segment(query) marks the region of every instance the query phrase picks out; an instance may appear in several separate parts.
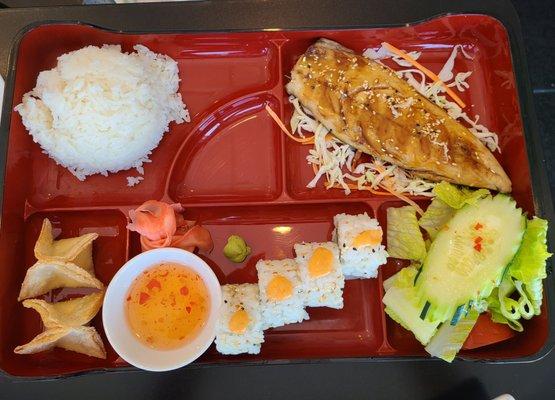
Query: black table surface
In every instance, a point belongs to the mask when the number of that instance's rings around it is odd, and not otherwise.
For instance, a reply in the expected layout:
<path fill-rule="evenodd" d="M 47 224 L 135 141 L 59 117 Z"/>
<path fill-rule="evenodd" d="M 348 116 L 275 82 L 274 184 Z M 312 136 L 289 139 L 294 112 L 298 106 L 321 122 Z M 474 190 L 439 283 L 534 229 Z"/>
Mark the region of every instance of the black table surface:
<path fill-rule="evenodd" d="M 47 381 L 16 381 L 0 375 L 0 399 L 132 399 L 136 400 L 145 399 L 308 399 L 445 399 L 486 400 L 508 392 L 518 399 L 555 399 L 555 353 L 551 352 L 542 360 L 530 363 L 497 365 L 456 361 L 450 365 L 436 360 L 361 363 L 333 362 L 317 364 L 216 367 L 197 369 L 184 368 L 173 372 L 155 374 L 141 371 L 118 372 L 105 374 L 99 373 Z M 555 8 L 552 0 L 513 0 L 521 20 L 536 111 L 542 136 L 543 146 L 548 165 L 551 190 L 555 193 L 555 64 L 552 57 L 555 52 Z M 79 4 L 79 0 L 0 0 L 9 7 L 37 6 L 49 6 L 61 4 Z M 0 52 L 9 50 L 1 47 Z"/>

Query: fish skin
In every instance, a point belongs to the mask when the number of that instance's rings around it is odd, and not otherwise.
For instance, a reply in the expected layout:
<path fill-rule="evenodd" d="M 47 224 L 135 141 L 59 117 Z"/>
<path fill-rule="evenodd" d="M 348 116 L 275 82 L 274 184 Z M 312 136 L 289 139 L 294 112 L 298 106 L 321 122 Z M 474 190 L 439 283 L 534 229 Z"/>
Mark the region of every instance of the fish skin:
<path fill-rule="evenodd" d="M 287 93 L 296 96 L 302 105 L 337 138 L 361 151 L 411 171 L 413 175 L 435 181 L 446 181 L 458 184 L 507 192 L 511 192 L 511 181 L 492 153 L 464 126 L 450 117 L 446 112 L 423 96 L 386 66 L 356 54 L 351 50 L 331 40 L 319 38 L 299 59 L 291 72 L 291 80 L 286 86 Z M 392 103 L 399 114 L 396 118 L 392 110 Z"/>

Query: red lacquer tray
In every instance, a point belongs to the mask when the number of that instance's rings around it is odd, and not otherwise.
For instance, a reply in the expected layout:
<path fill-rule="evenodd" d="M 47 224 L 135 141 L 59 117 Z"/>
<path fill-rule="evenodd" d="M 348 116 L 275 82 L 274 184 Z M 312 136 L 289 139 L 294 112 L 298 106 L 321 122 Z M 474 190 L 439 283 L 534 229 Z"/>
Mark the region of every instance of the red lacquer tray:
<path fill-rule="evenodd" d="M 520 206 L 533 215 L 534 209 L 529 168 L 507 34 L 502 24 L 493 18 L 481 15 L 447 16 L 411 26 L 360 30 L 179 34 L 123 34 L 77 24 L 42 25 L 27 32 L 20 41 L 15 64 L 14 106 L 20 102 L 23 94 L 33 88 L 39 71 L 52 68 L 61 54 L 88 45 L 119 44 L 129 52 L 135 44 L 143 44 L 155 52 L 164 53 L 178 61 L 181 79 L 180 90 L 193 118 L 191 123 L 172 126 L 145 166 L 145 181 L 133 188 L 126 187 L 127 171 L 105 177 L 95 176 L 81 182 L 42 153 L 25 130 L 17 113 L 11 115 L 0 242 L 0 293 L 3 311 L 0 323 L 1 369 L 15 376 L 54 376 L 91 370 L 119 368 L 127 366 L 108 345 L 108 359 L 99 360 L 58 349 L 34 355 L 15 355 L 12 350 L 43 330 L 37 313 L 23 308 L 16 300 L 26 269 L 34 263 L 33 248 L 43 217 L 48 217 L 64 238 L 92 231 L 101 235 L 94 245 L 96 274 L 106 285 L 125 261 L 139 252 L 138 236 L 126 230 L 128 210 L 151 198 L 184 204 L 187 218 L 197 220 L 212 232 L 216 250 L 206 259 L 222 283 L 256 282 L 255 262 L 261 258 L 278 259 L 291 256 L 294 242 L 330 240 L 334 214 L 368 212 L 386 226 L 386 208 L 403 204 L 395 198 L 356 193 L 346 197 L 341 190 L 326 190 L 321 186 L 311 190 L 304 187 L 314 174 L 305 159 L 308 148 L 286 139 L 263 108 L 267 103 L 286 121 L 292 112 L 283 86 L 296 59 L 319 37 L 331 38 L 358 52 L 386 41 L 406 50 L 423 50 L 420 62 L 437 73 L 456 44 L 464 44 L 474 56 L 474 60 L 456 59 L 456 71 L 473 71 L 470 88 L 460 96 L 469 106 L 469 115 L 480 114 L 482 123 L 499 134 L 501 151 L 498 158 L 513 182 L 513 194 Z M 212 347 L 198 363 L 234 363 L 341 358 L 397 358 L 426 355 L 412 335 L 384 315 L 382 281 L 400 269 L 401 264 L 391 259 L 376 279 L 346 282 L 344 310 L 309 309 L 310 321 L 267 331 L 261 354 L 254 356 L 222 356 Z M 546 311 L 525 324 L 525 332 L 497 345 L 461 352 L 463 358 L 478 360 L 505 360 L 526 357 L 538 352 L 548 337 L 548 316 Z M 251 246 L 254 252 L 245 265 L 232 264 L 222 255 L 222 248 L 229 234 L 240 234 Z M 99 315 L 93 323 L 103 335 Z M 61 297 L 67 293 L 53 293 L 50 297 Z M 426 207 L 427 200 L 417 200 Z"/>

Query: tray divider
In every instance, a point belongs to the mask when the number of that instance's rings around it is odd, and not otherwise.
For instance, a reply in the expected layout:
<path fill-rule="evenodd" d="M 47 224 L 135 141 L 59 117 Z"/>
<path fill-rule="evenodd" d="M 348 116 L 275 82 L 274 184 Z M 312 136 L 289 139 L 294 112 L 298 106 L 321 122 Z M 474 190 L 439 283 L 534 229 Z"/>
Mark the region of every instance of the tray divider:
<path fill-rule="evenodd" d="M 381 319 L 382 337 L 382 343 L 378 351 L 381 354 L 386 355 L 390 355 L 396 352 L 396 351 L 391 345 L 388 340 L 387 321 L 387 316 L 384 309 L 382 301 L 383 297 L 385 293 L 383 286 L 384 279 L 383 272 L 383 266 L 381 266 L 378 271 L 378 277 L 376 278 L 378 282 L 378 287 L 379 301 L 381 305 L 380 312 Z M 372 207 L 374 218 L 377 218 L 378 216 L 379 209 L 385 202 L 375 198 L 375 202 L 372 203 Z M 381 225 L 385 235 L 386 233 L 386 226 Z"/>
<path fill-rule="evenodd" d="M 276 86 L 273 88 L 272 93 L 277 100 L 279 105 L 278 115 L 287 127 L 284 117 L 285 104 L 284 103 L 284 82 L 283 59 L 283 45 L 288 39 L 274 39 L 269 41 L 277 48 L 278 60 L 278 76 Z M 280 137 L 279 141 L 280 145 L 280 165 L 279 172 L 281 176 L 281 194 L 280 199 L 289 198 L 287 190 L 286 163 L 286 145 L 285 143 L 286 137 L 280 129 Z"/>

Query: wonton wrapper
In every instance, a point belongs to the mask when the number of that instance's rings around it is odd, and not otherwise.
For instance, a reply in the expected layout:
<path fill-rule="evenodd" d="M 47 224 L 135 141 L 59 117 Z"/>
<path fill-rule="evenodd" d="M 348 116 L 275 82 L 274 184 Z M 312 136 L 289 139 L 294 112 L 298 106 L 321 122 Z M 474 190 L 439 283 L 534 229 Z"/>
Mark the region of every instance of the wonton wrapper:
<path fill-rule="evenodd" d="M 94 293 L 82 297 L 55 303 L 49 303 L 43 300 L 35 299 L 31 299 L 23 301 L 23 306 L 27 308 L 31 308 L 38 312 L 46 329 L 58 327 L 78 327 L 86 324 L 90 322 L 98 312 L 102 304 L 104 293 L 102 290 L 101 292 Z"/>
<path fill-rule="evenodd" d="M 39 261 L 28 269 L 18 297 L 18 301 L 42 295 L 54 289 L 67 287 L 74 288 L 92 288 L 103 289 L 105 285 L 86 271 L 73 263 L 61 262 L 43 262 Z"/>
<path fill-rule="evenodd" d="M 33 354 L 57 347 L 94 357 L 106 359 L 106 354 L 104 346 L 99 334 L 94 327 L 84 326 L 78 327 L 58 327 L 49 329 L 35 337 L 31 342 L 15 348 L 14 352 L 18 354 Z"/>
<path fill-rule="evenodd" d="M 92 243 L 99 235 L 96 233 L 85 234 L 78 237 L 55 240 L 53 235 L 51 222 L 46 218 L 43 221 L 42 228 L 34 249 L 35 256 L 39 261 L 52 262 L 71 262 L 84 269 L 94 277 L 94 270 L 92 254 Z"/>

